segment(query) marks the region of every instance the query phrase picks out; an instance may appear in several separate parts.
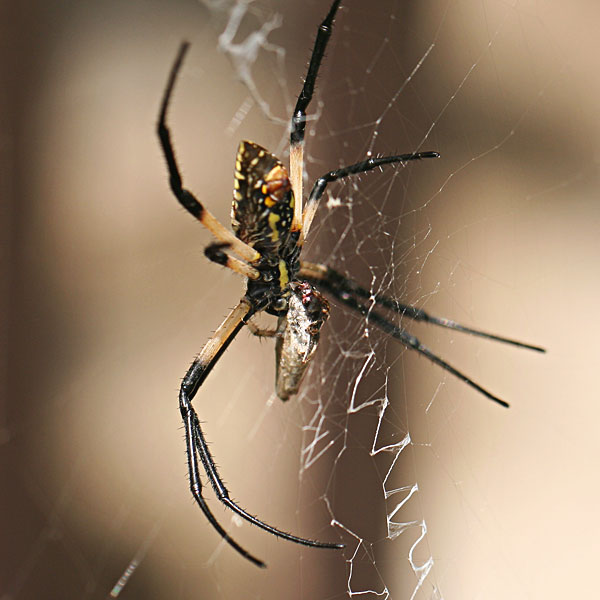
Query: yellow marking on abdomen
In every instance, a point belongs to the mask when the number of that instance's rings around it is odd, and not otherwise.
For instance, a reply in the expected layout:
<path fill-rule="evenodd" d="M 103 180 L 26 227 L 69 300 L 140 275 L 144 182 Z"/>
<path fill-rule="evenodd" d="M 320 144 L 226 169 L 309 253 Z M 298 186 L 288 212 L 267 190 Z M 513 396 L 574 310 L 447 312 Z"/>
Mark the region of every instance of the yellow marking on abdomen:
<path fill-rule="evenodd" d="M 275 213 L 271 212 L 268 217 L 268 222 L 270 227 L 272 231 L 271 236 L 271 240 L 274 242 L 279 240 L 279 231 L 277 228 L 277 224 L 280 220 L 280 216 Z"/>
<path fill-rule="evenodd" d="M 282 259 L 279 262 L 279 267 L 280 275 L 279 279 L 280 283 L 280 288 L 283 290 L 287 285 L 289 281 L 289 276 L 286 263 Z"/>

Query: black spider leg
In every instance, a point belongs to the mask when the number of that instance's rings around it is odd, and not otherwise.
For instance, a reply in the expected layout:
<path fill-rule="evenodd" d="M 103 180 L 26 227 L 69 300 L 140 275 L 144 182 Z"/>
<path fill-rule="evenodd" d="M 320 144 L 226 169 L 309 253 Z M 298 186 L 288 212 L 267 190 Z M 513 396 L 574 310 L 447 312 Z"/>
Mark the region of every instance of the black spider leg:
<path fill-rule="evenodd" d="M 258 252 L 235 236 L 233 232 L 222 225 L 202 204 L 190 191 L 183 187 L 182 178 L 176 160 L 169 129 L 166 121 L 168 108 L 177 77 L 185 56 L 190 46 L 189 42 L 183 42 L 180 47 L 174 63 L 171 69 L 161 104 L 157 127 L 157 131 L 166 161 L 169 173 L 169 179 L 171 190 L 179 202 L 187 211 L 201 222 L 221 243 L 229 245 L 233 251 L 247 262 L 251 263 L 258 260 L 261 256 Z M 239 260 L 232 257 L 231 264 L 239 264 Z M 236 269 L 243 274 L 243 267 Z"/>
<path fill-rule="evenodd" d="M 304 211 L 303 226 L 303 237 L 307 235 L 309 230 L 320 199 L 323 195 L 328 184 L 351 175 L 363 173 L 388 164 L 402 163 L 410 161 L 431 158 L 439 158 L 439 153 L 432 151 L 426 151 L 407 154 L 370 158 L 342 168 L 328 172 L 316 180 L 314 184 Z"/>
<path fill-rule="evenodd" d="M 394 299 L 378 293 L 374 294 L 354 280 L 325 265 L 310 263 L 302 263 L 306 270 L 301 271 L 301 276 L 312 281 L 314 276 L 321 280 L 325 280 L 340 293 L 345 292 L 365 299 L 374 301 L 375 303 L 412 320 L 420 322 L 424 322 L 476 336 L 538 352 L 545 353 L 545 348 L 468 327 L 449 319 L 434 316 L 419 308 L 399 302 Z"/>
<path fill-rule="evenodd" d="M 317 179 L 313 187 L 307 204 L 307 208 L 321 198 L 326 188 L 327 184 L 333 182 L 351 175 L 363 173 L 385 165 L 429 158 L 440 158 L 439 153 L 434 151 L 426 151 L 407 154 L 370 158 L 360 162 L 331 171 Z"/>
<path fill-rule="evenodd" d="M 304 196 L 303 192 L 304 160 L 303 156 L 306 121 L 306 111 L 312 99 L 318 74 L 323 57 L 332 32 L 334 19 L 340 4 L 340 0 L 334 0 L 327 15 L 319 27 L 313 48 L 306 76 L 291 117 L 290 146 L 290 180 L 295 198 L 294 215 L 291 227 L 291 231 L 300 231 L 299 245 L 301 245 L 304 237 L 302 232 L 303 226 L 303 202 Z"/>
<path fill-rule="evenodd" d="M 244 320 L 250 316 L 249 306 L 245 317 L 238 318 L 239 322 L 215 350 L 208 361 L 199 357 L 195 360 L 184 377 L 180 390 L 179 398 L 180 412 L 184 422 L 190 487 L 193 497 L 210 523 L 224 540 L 245 558 L 260 567 L 266 567 L 265 563 L 255 557 L 242 547 L 225 531 L 211 511 L 202 494 L 202 484 L 200 476 L 198 461 L 198 431 L 200 427 L 197 414 L 192 406 L 191 401 L 212 369 L 244 324 Z M 209 476 L 212 486 L 216 487 Z M 201 457 L 204 466 L 205 460 Z"/>
<path fill-rule="evenodd" d="M 362 315 L 369 321 L 373 322 L 386 333 L 398 340 L 408 348 L 416 351 L 426 357 L 432 362 L 436 364 L 488 398 L 505 407 L 510 407 L 507 402 L 499 398 L 475 382 L 466 375 L 435 354 L 425 346 L 414 336 L 410 334 L 405 330 L 395 325 L 369 307 L 359 302 L 349 292 L 345 291 L 326 279 L 321 279 L 308 276 L 307 280 L 334 297 L 350 308 Z"/>
<path fill-rule="evenodd" d="M 306 120 L 306 110 L 312 99 L 315 85 L 319 70 L 333 27 L 333 22 L 341 0 L 334 0 L 327 15 L 319 27 L 304 84 L 299 96 L 294 110 L 292 115 L 290 141 L 291 145 L 295 146 L 303 143 L 305 134 Z"/>
<path fill-rule="evenodd" d="M 191 491 L 197 503 L 209 521 L 225 541 L 243 556 L 259 567 L 266 565 L 243 548 L 228 535 L 215 518 L 202 495 L 202 485 L 198 462 L 199 457 L 211 485 L 218 499 L 235 513 L 256 526 L 278 537 L 300 544 L 313 547 L 337 549 L 344 548 L 343 544 L 321 542 L 298 537 L 279 530 L 261 521 L 256 517 L 251 515 L 231 500 L 229 493 L 218 472 L 213 458 L 209 450 L 196 412 L 192 405 L 192 401 L 200 387 L 231 342 L 256 311 L 243 299 L 217 331 L 213 339 L 207 343 L 184 377 L 180 390 L 179 399 L 180 410 L 185 426 L 186 444 Z"/>

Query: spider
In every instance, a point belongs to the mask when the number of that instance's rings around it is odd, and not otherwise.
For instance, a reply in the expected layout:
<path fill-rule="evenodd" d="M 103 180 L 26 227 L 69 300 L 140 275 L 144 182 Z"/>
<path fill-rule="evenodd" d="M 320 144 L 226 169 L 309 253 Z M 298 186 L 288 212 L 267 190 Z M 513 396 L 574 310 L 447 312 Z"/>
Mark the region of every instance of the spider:
<path fill-rule="evenodd" d="M 170 72 L 160 109 L 157 131 L 167 164 L 171 190 L 182 206 L 213 234 L 217 241 L 206 247 L 205 254 L 212 261 L 245 276 L 247 283 L 245 294 L 202 349 L 183 378 L 179 395 L 179 407 L 184 424 L 190 487 L 194 499 L 210 523 L 223 539 L 241 555 L 261 568 L 267 565 L 236 542 L 219 523 L 203 497 L 200 464 L 218 499 L 240 517 L 276 536 L 306 546 L 331 549 L 344 548 L 343 544 L 318 541 L 296 536 L 271 526 L 250 514 L 233 501 L 217 470 L 192 402 L 200 387 L 242 327 L 247 326 L 257 336 L 274 337 L 276 346 L 276 394 L 285 401 L 296 393 L 317 346 L 321 329 L 329 314 L 329 304 L 319 289 L 366 318 L 409 349 L 415 350 L 492 400 L 504 406 L 508 404 L 479 385 L 421 344 L 418 339 L 373 309 L 377 305 L 401 316 L 542 352 L 541 348 L 469 328 L 450 320 L 431 316 L 424 311 L 381 295 L 374 295 L 358 283 L 325 265 L 301 261 L 300 254 L 320 199 L 330 183 L 386 165 L 439 157 L 438 152 L 430 151 L 372 158 L 328 172 L 316 180 L 304 207 L 302 190 L 303 152 L 307 109 L 311 101 L 320 66 L 341 0 L 334 0 L 318 30 L 304 83 L 291 118 L 289 174 L 281 162 L 264 148 L 250 141 L 241 141 L 236 155 L 232 213 L 232 231 L 223 226 L 184 185 L 176 160 L 166 117 L 175 82 L 189 47 L 188 41 L 182 43 Z M 250 319 L 262 311 L 278 317 L 275 329 L 260 329 Z"/>

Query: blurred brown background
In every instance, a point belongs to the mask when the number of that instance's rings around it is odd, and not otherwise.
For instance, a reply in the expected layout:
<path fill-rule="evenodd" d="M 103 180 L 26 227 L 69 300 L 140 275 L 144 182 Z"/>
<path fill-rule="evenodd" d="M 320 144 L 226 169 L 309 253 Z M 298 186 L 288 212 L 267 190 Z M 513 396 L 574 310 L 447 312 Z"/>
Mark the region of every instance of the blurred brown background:
<path fill-rule="evenodd" d="M 320 539 L 343 539 L 349 546 L 343 554 L 302 549 L 236 523 L 206 491 L 218 517 L 240 542 L 270 564 L 261 572 L 224 547 L 192 503 L 187 486 L 183 438 L 177 406 L 177 386 L 189 362 L 243 292 L 239 278 L 205 261 L 201 250 L 211 238 L 178 207 L 170 194 L 154 127 L 160 97 L 179 41 L 187 37 L 193 44 L 177 88 L 170 118 L 185 181 L 222 221 L 228 223 L 235 149 L 240 138 L 252 139 L 283 155 L 285 130 L 252 106 L 240 124 L 233 118 L 250 96 L 216 43 L 226 23 L 223 13 L 194 1 L 67 2 L 51 1 L 3 5 L 2 178 L 4 391 L 0 407 L 1 519 L 0 598 L 104 598 L 138 551 L 145 557 L 122 594 L 122 598 L 345 598 L 355 544 L 351 536 L 331 526 L 322 494 L 330 501 L 334 516 L 369 542 L 356 553 L 350 589 L 388 590 L 393 598 L 410 597 L 417 581 L 407 559 L 420 531 L 414 528 L 387 543 L 381 484 L 390 463 L 368 458 L 377 418 L 375 409 L 347 418 L 345 410 L 361 360 L 347 359 L 342 377 L 326 366 L 365 331 L 362 322 L 337 314 L 321 354 L 323 382 L 311 383 L 301 403 L 272 404 L 273 348 L 241 333 L 196 400 L 215 455 L 235 500 L 270 523 Z M 384 425 L 396 442 L 409 431 L 413 441 L 394 470 L 394 486 L 420 485 L 396 521 L 426 520 L 428 536 L 414 550 L 417 565 L 433 556 L 434 564 L 417 598 L 572 598 L 587 595 L 599 548 L 598 471 L 597 313 L 600 210 L 598 206 L 599 4 L 591 0 L 532 2 L 344 1 L 313 109 L 320 114 L 308 151 L 310 177 L 363 157 L 375 132 L 374 153 L 414 150 L 434 124 L 423 148 L 440 150 L 443 159 L 380 176 L 373 174 L 333 192 L 358 204 L 351 213 L 323 209 L 310 257 L 327 256 L 344 271 L 387 279 L 386 286 L 431 312 L 548 347 L 545 357 L 426 328 L 413 327 L 426 344 L 513 404 L 509 412 L 496 407 L 425 361 L 378 340 L 378 366 L 358 389 L 363 401 L 386 394 L 392 404 Z M 268 39 L 286 51 L 281 73 L 272 54 L 260 54 L 253 75 L 276 115 L 283 117 L 298 90 L 314 35 L 328 1 L 254 3 L 240 39 L 277 10 L 284 20 Z M 339 420 L 328 424 L 348 433 L 348 451 L 334 464 L 334 453 L 298 477 L 302 433 L 312 397 L 328 398 L 335 389 Z M 342 234 L 349 222 L 356 227 L 375 213 L 392 221 L 360 233 Z M 429 48 L 427 60 L 387 111 L 386 107 Z M 368 238 L 359 258 L 353 242 Z"/>

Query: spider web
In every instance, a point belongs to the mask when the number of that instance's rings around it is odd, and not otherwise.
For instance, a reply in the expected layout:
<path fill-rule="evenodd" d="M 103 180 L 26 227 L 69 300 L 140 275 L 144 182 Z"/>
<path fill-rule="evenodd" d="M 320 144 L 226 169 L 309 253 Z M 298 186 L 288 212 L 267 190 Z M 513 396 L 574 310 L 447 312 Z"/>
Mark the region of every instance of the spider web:
<path fill-rule="evenodd" d="M 270 565 L 266 572 L 253 568 L 221 542 L 190 501 L 176 395 L 185 367 L 243 291 L 238 277 L 205 261 L 201 251 L 210 237 L 173 205 L 153 127 L 166 76 L 181 38 L 193 42 L 169 113 L 176 149 L 187 185 L 227 224 L 234 152 L 239 139 L 253 139 L 287 161 L 288 123 L 315 36 L 329 3 L 204 0 L 200 2 L 110 2 L 74 7 L 51 1 L 26 14 L 14 7 L 15 97 L 7 140 L 17 140 L 5 194 L 18 198 L 6 221 L 10 252 L 7 352 L 7 407 L 2 426 L 8 508 L 3 530 L 11 548 L 0 576 L 0 599 L 121 597 L 126 598 L 513 598 L 573 596 L 586 588 L 576 575 L 593 564 L 590 537 L 573 524 L 564 545 L 546 532 L 567 511 L 592 506 L 563 496 L 562 481 L 544 465 L 561 466 L 559 450 L 567 435 L 556 380 L 543 394 L 547 410 L 540 424 L 541 382 L 560 369 L 577 377 L 575 358 L 562 354 L 558 368 L 547 358 L 390 316 L 454 366 L 513 405 L 508 413 L 386 336 L 369 320 L 333 302 L 317 356 L 298 396 L 282 406 L 273 394 L 273 346 L 242 332 L 206 382 L 195 402 L 220 470 L 235 500 L 261 519 L 299 535 L 347 544 L 342 552 L 309 549 L 274 539 L 222 511 L 209 488 L 205 494 L 222 525 L 243 545 Z M 443 158 L 367 174 L 330 186 L 321 203 L 303 255 L 353 277 L 369 290 L 477 328 L 543 345 L 551 344 L 547 324 L 564 308 L 548 298 L 551 270 L 579 282 L 588 278 L 582 251 L 579 272 L 563 265 L 568 227 L 595 241 L 599 219 L 586 200 L 595 181 L 595 146 L 586 141 L 596 87 L 583 85 L 585 67 L 575 41 L 592 56 L 583 32 L 595 15 L 559 9 L 550 2 L 346 0 L 342 5 L 308 117 L 305 190 L 320 174 L 370 156 L 437 149 Z M 555 561 L 565 572 L 543 575 Z M 590 508 L 587 529 L 599 525 Z M 569 549 L 581 543 L 583 558 Z"/>

